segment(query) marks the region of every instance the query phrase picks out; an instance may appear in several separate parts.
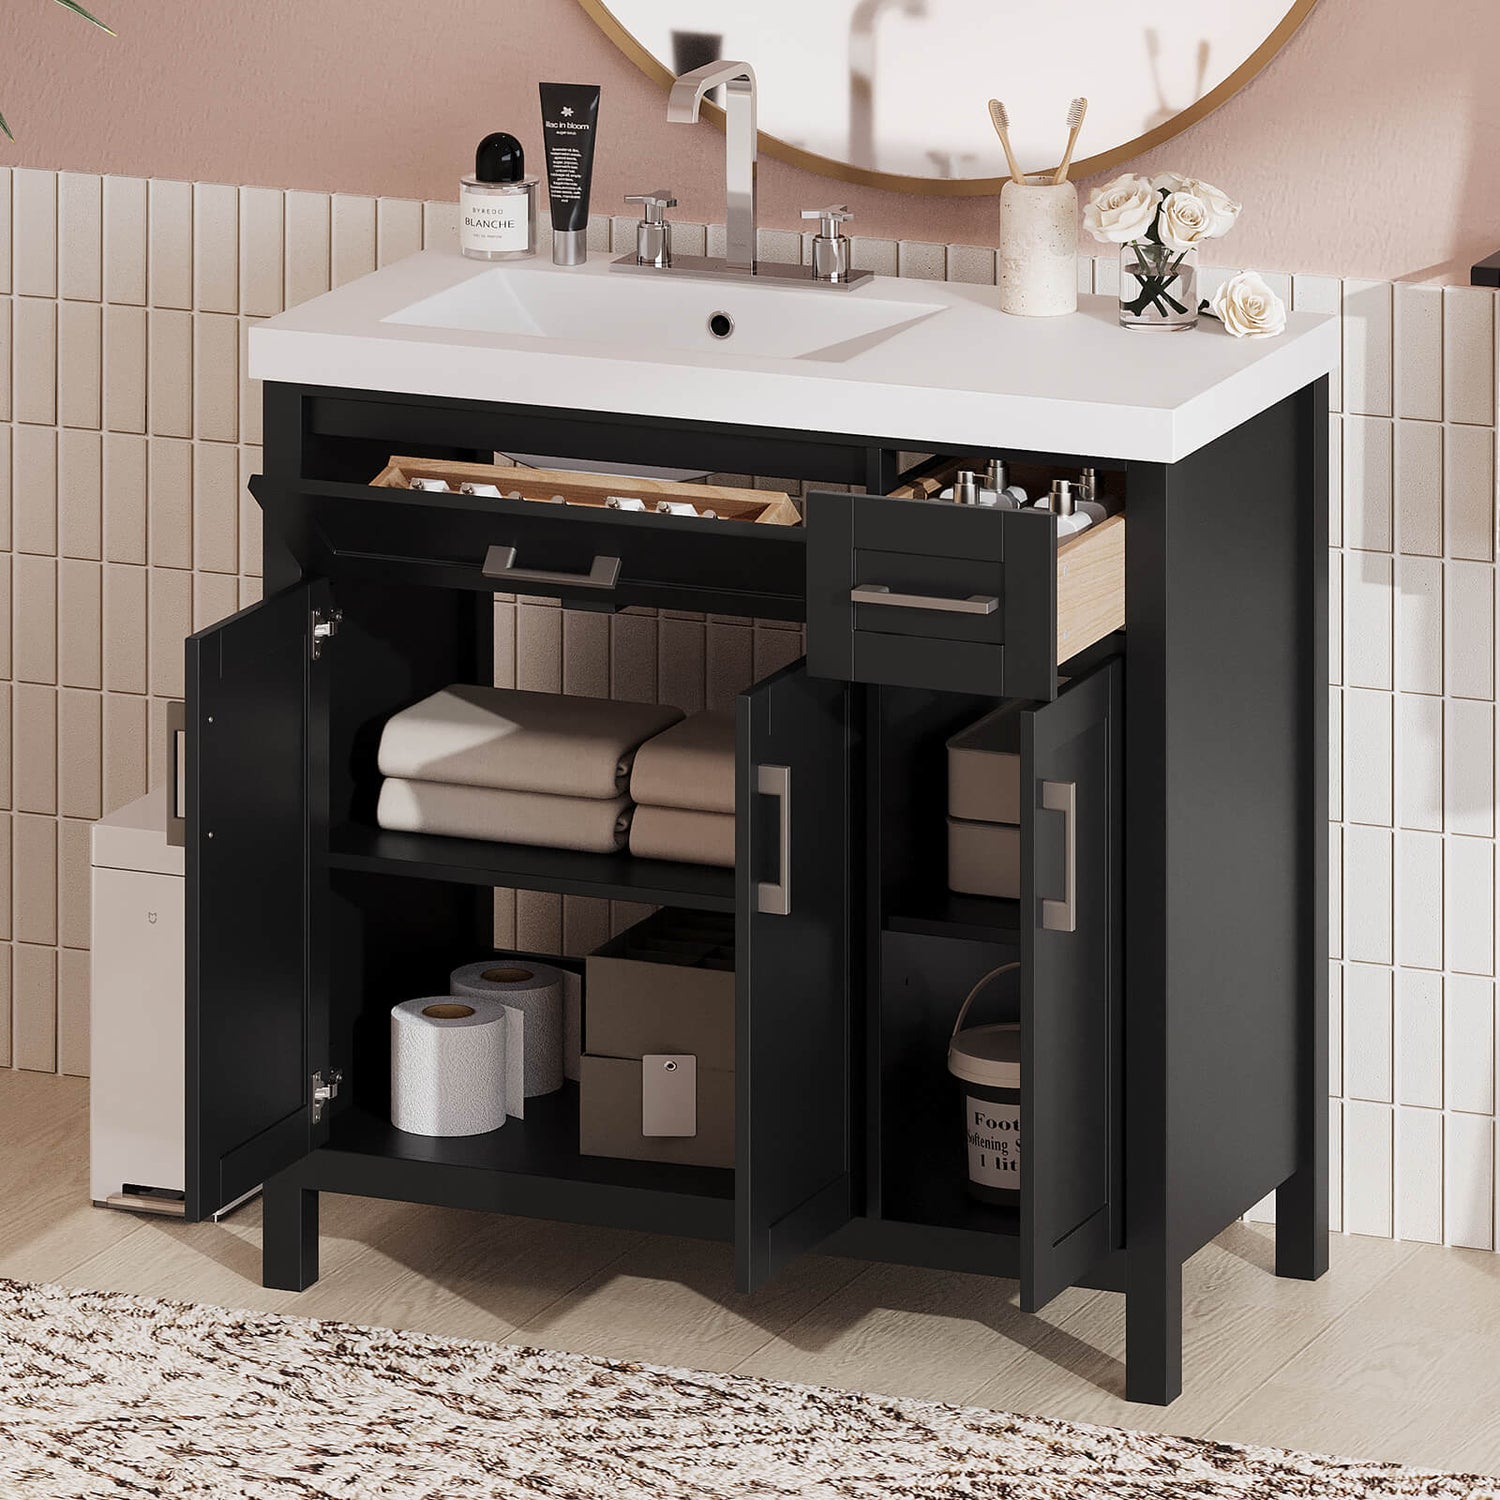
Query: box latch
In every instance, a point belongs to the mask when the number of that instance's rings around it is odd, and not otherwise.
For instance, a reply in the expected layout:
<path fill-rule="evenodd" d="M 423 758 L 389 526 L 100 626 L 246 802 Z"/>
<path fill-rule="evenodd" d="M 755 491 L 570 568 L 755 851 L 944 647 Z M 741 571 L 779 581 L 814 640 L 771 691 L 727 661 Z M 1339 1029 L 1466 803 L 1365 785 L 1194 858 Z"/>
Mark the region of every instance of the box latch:
<path fill-rule="evenodd" d="M 645 1054 L 642 1059 L 642 1136 L 647 1137 L 694 1137 L 697 1133 L 697 1057 L 692 1054 Z"/>

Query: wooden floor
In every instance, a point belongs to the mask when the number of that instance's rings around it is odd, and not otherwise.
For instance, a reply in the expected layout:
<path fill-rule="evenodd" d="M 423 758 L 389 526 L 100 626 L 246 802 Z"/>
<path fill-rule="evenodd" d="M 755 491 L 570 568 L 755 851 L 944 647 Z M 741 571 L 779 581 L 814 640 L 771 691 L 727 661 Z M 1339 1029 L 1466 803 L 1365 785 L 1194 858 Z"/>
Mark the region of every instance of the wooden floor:
<path fill-rule="evenodd" d="M 1185 1395 L 1165 1411 L 1123 1401 L 1124 1299 L 1108 1293 L 1069 1292 L 1038 1318 L 1018 1313 L 1013 1282 L 807 1256 L 754 1298 L 735 1295 L 727 1246 L 328 1195 L 323 1199 L 322 1281 L 298 1296 L 259 1286 L 259 1203 L 249 1204 L 221 1224 L 188 1225 L 93 1208 L 87 1203 L 87 1081 L 0 1071 L 0 1276 L 521 1343 L 1211 1437 L 1500 1475 L 1500 1255 L 1335 1236 L 1330 1273 L 1316 1285 L 1274 1279 L 1268 1231 L 1239 1225 L 1189 1263 L 1185 1295 Z"/>

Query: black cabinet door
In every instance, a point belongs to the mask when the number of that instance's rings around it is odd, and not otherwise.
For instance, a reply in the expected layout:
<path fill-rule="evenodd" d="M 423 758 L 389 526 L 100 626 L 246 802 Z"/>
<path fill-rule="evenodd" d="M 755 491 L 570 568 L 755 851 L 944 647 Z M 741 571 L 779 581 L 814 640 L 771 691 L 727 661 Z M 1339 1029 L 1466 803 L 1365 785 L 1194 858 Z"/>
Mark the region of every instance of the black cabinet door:
<path fill-rule="evenodd" d="M 1118 1242 L 1118 1193 L 1121 930 L 1121 805 L 1122 666 L 1114 660 L 1068 688 L 1056 701 L 1021 713 L 1023 761 L 1031 784 L 1022 804 L 1022 1090 L 1023 1160 L 1021 1234 L 1022 1307 L 1034 1312 L 1082 1276 Z"/>
<path fill-rule="evenodd" d="M 752 1292 L 794 1256 L 811 1248 L 850 1218 L 850 1004 L 849 983 L 851 776 L 849 689 L 840 682 L 811 678 L 800 662 L 753 687 L 738 700 L 737 1019 L 736 1050 L 736 1236 L 738 1285 Z"/>
<path fill-rule="evenodd" d="M 260 1184 L 270 1174 L 304 1155 L 310 1144 L 310 1075 L 327 1058 L 326 1040 L 313 1061 L 309 1032 L 307 835 L 310 779 L 319 772 L 311 726 L 323 721 L 312 691 L 321 677 L 311 660 L 313 611 L 329 611 L 327 584 L 300 584 L 189 638 L 186 644 L 187 738 L 186 1212 L 191 1219 L 207 1216 Z"/>

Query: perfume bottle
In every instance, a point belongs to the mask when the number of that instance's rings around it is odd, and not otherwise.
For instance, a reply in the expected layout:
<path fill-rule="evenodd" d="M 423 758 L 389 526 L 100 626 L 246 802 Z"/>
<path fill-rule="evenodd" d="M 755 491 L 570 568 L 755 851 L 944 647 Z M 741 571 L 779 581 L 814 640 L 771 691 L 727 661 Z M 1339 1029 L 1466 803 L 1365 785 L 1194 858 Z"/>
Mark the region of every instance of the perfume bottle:
<path fill-rule="evenodd" d="M 496 132 L 482 139 L 477 150 L 474 176 L 460 181 L 460 249 L 466 257 L 485 260 L 518 259 L 536 254 L 537 226 L 536 203 L 537 177 L 524 175 L 524 150 L 518 139 L 506 132 Z"/>

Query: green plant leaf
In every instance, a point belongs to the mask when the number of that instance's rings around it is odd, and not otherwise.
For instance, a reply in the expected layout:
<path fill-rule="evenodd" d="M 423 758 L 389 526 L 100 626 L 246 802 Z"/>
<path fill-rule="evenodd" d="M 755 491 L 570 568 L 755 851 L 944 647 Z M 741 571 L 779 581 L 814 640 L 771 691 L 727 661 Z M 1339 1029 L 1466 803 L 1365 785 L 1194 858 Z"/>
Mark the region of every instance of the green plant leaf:
<path fill-rule="evenodd" d="M 80 16 L 110 36 L 117 35 L 110 27 L 87 10 L 75 0 L 55 0 L 58 4 Z"/>
<path fill-rule="evenodd" d="M 0 130 L 2 130 L 7 138 L 13 142 L 15 139 L 14 135 L 5 119 L 3 115 L 0 115 Z"/>

